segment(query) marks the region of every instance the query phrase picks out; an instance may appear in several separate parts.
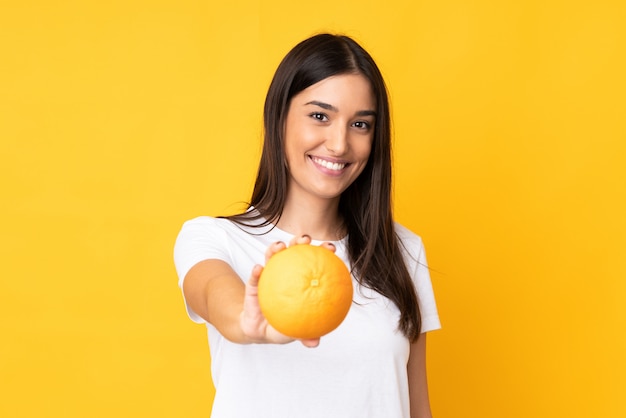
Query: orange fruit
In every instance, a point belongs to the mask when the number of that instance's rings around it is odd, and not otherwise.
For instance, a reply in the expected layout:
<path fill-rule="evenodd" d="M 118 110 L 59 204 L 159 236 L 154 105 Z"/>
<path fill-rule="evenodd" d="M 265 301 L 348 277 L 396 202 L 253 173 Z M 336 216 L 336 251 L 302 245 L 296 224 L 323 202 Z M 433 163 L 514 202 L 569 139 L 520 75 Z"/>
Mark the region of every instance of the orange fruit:
<path fill-rule="evenodd" d="M 331 251 L 323 247 L 305 244 L 291 246 L 273 255 L 268 261 L 261 274 L 258 286 L 258 295 L 261 311 L 272 326 L 284 335 L 298 339 L 309 339 L 321 337 L 338 327 L 347 315 L 352 301 L 353 291 L 351 275 L 343 261 Z"/>

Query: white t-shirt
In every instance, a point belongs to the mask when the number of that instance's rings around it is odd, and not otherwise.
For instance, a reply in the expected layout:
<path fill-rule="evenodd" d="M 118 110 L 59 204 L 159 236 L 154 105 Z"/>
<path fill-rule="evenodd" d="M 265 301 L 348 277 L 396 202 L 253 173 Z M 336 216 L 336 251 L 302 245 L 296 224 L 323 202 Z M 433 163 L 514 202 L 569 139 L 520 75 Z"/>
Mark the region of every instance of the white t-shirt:
<path fill-rule="evenodd" d="M 398 329 L 399 311 L 393 302 L 373 291 L 359 286 L 353 278 L 354 290 L 353 303 L 347 316 L 339 327 L 322 338 L 319 347 L 306 349 L 299 341 L 283 345 L 265 344 L 236 344 L 226 340 L 211 324 L 206 323 L 211 354 L 212 376 L 216 391 L 212 412 L 212 418 L 288 418 L 311 417 L 320 418 L 349 417 L 368 418 L 409 417 L 409 403 L 407 373 L 407 363 L 410 347 L 409 341 Z M 255 264 L 264 264 L 265 252 L 270 244 L 277 241 L 288 243 L 294 236 L 277 228 L 244 228 L 225 219 L 200 217 L 184 223 L 175 244 L 174 257 L 181 290 L 185 274 L 198 262 L 208 259 L 219 259 L 229 264 L 243 281 L 247 281 Z M 405 258 L 416 287 L 422 321 L 422 332 L 438 329 L 440 325 L 421 238 L 397 223 L 396 230 L 406 249 Z M 345 239 L 334 242 L 337 254 L 349 266 Z M 186 306 L 191 320 L 200 323 L 206 322 Z"/>

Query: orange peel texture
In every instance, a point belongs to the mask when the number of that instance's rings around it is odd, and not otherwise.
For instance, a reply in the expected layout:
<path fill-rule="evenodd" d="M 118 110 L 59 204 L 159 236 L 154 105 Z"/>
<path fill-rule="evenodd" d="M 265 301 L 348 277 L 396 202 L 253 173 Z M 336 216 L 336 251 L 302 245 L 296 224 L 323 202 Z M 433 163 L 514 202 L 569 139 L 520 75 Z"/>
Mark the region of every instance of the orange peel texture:
<path fill-rule="evenodd" d="M 306 244 L 292 246 L 273 255 L 268 261 L 261 274 L 258 287 L 258 296 L 261 309 L 269 324 L 284 335 L 298 339 L 309 339 L 322 337 L 337 328 L 345 318 L 351 306 L 353 293 L 352 279 L 349 270 L 341 259 L 331 251 L 323 247 Z"/>

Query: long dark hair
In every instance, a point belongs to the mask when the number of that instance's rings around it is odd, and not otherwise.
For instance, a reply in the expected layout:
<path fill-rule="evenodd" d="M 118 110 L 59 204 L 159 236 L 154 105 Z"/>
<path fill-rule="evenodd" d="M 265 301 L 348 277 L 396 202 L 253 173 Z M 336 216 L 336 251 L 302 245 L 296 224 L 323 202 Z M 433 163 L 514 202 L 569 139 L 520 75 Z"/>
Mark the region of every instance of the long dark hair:
<path fill-rule="evenodd" d="M 306 88 L 329 77 L 341 74 L 361 74 L 369 80 L 376 100 L 376 117 L 372 147 L 368 163 L 361 174 L 340 197 L 339 212 L 348 232 L 347 247 L 353 271 L 359 282 L 385 296 L 395 303 L 401 312 L 399 328 L 409 340 L 414 341 L 419 337 L 421 322 L 416 292 L 403 258 L 399 240 L 394 230 L 391 202 L 391 137 L 389 104 L 386 87 L 382 76 L 372 57 L 358 43 L 345 35 L 319 34 L 303 41 L 297 45 L 284 57 L 277 70 L 269 88 L 264 107 L 264 144 L 256 180 L 250 203 L 256 210 L 228 217 L 233 222 L 249 225 L 252 219 L 258 227 L 274 224 L 280 219 L 286 199 L 287 186 L 289 175 L 285 159 L 283 133 L 291 99 Z"/>

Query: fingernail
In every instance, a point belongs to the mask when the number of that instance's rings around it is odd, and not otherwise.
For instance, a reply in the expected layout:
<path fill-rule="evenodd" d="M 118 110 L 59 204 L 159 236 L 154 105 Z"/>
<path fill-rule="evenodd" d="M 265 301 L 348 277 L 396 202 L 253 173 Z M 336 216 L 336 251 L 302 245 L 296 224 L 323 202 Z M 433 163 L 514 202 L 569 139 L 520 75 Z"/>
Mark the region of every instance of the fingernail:
<path fill-rule="evenodd" d="M 304 234 L 300 237 L 302 238 L 306 238 L 311 239 L 311 238 L 309 235 L 305 234 Z"/>

